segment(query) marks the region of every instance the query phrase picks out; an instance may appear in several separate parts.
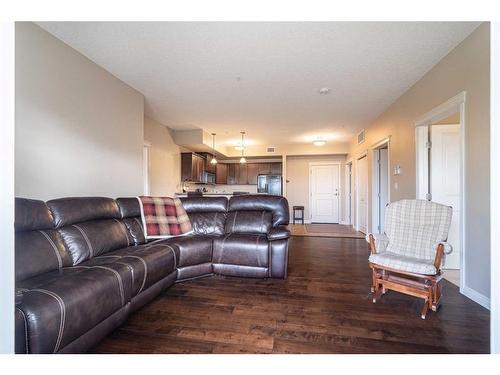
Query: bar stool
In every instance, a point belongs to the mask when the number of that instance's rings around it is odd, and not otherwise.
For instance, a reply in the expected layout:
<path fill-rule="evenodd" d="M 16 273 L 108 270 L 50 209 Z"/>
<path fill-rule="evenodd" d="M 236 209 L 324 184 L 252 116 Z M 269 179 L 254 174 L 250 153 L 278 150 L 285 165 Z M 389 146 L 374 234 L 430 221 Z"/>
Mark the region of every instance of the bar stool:
<path fill-rule="evenodd" d="M 301 220 L 301 223 L 304 224 L 304 206 L 293 206 L 293 224 L 295 224 L 296 220 Z M 300 212 L 300 217 L 298 217 L 296 216 L 296 212 Z"/>

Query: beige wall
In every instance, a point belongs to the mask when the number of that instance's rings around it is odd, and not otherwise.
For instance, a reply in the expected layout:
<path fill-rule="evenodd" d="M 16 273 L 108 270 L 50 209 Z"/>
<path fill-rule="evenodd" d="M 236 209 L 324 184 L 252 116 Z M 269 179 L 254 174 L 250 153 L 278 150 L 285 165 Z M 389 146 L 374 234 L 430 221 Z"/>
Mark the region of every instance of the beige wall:
<path fill-rule="evenodd" d="M 150 152 L 150 172 L 149 176 L 150 182 L 150 194 L 157 196 L 173 196 L 174 193 L 182 190 L 180 183 L 181 172 L 180 149 L 173 141 L 171 133 L 169 129 L 158 122 L 145 116 L 144 123 L 144 141 L 151 143 Z"/>
<path fill-rule="evenodd" d="M 342 223 L 345 219 L 345 155 L 324 155 L 322 156 L 288 156 L 286 159 L 286 173 L 285 177 L 288 182 L 286 184 L 286 196 L 289 202 L 291 219 L 293 214 L 292 209 L 293 205 L 300 205 L 304 206 L 304 216 L 306 220 L 310 220 L 309 197 L 309 167 L 310 163 L 319 162 L 340 162 L 341 178 L 340 213 L 340 219 Z"/>
<path fill-rule="evenodd" d="M 16 23 L 16 71 L 15 188 L 16 196 L 40 199 L 48 199 L 69 196 L 132 196 L 142 193 L 143 96 L 139 93 L 79 53 L 32 23 Z"/>
<path fill-rule="evenodd" d="M 489 84 L 489 23 L 484 23 L 445 57 L 412 87 L 392 104 L 366 131 L 366 141 L 358 146 L 354 141 L 350 149 L 348 159 L 353 159 L 372 145 L 386 137 L 391 136 L 391 147 L 390 154 L 391 170 L 396 165 L 400 165 L 402 173 L 397 176 L 391 175 L 391 202 L 404 198 L 416 198 L 415 126 L 416 119 L 461 92 L 466 90 L 467 96 L 465 115 L 466 126 L 465 141 L 465 198 L 466 204 L 464 212 L 466 221 L 465 264 L 467 272 L 466 286 L 488 298 L 490 293 L 489 195 L 489 131 L 490 127 Z M 369 152 L 369 166 L 371 175 L 371 153 Z M 395 181 L 400 186 L 397 190 L 394 185 Z M 368 218 L 371 222 L 371 211 Z M 369 196 L 371 201 L 371 190 Z"/>

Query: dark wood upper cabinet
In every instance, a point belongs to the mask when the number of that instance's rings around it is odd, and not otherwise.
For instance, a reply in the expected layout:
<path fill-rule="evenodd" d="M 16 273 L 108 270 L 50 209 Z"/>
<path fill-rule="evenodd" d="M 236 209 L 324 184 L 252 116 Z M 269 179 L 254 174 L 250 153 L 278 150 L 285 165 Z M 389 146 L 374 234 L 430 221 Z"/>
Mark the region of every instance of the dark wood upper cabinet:
<path fill-rule="evenodd" d="M 227 184 L 236 184 L 237 182 L 237 173 L 236 168 L 237 164 L 227 164 Z"/>
<path fill-rule="evenodd" d="M 182 181 L 198 182 L 202 182 L 205 165 L 205 158 L 197 154 L 193 153 L 181 153 L 181 175 Z"/>
<path fill-rule="evenodd" d="M 281 175 L 282 173 L 282 163 L 270 163 L 270 174 L 277 175 Z"/>
<path fill-rule="evenodd" d="M 271 172 L 270 163 L 259 163 L 255 164 L 258 166 L 258 174 L 270 174 Z"/>
<path fill-rule="evenodd" d="M 247 184 L 254 185 L 258 184 L 257 183 L 257 177 L 259 173 L 260 175 L 260 163 L 250 163 L 248 164 L 247 165 Z"/>
<path fill-rule="evenodd" d="M 228 166 L 227 164 L 219 163 L 216 166 L 215 170 L 216 178 L 216 184 L 227 184 L 227 172 Z"/>
<path fill-rule="evenodd" d="M 208 153 L 204 153 L 205 161 L 205 171 L 211 173 L 216 173 L 216 165 L 218 164 L 211 164 L 210 160 L 211 161 L 213 157 L 213 155 Z"/>
<path fill-rule="evenodd" d="M 248 164 L 237 164 L 237 168 L 236 166 L 237 172 L 237 184 L 239 185 L 243 185 L 248 184 Z"/>
<path fill-rule="evenodd" d="M 210 162 L 212 156 L 208 154 L 201 155 L 196 153 L 181 153 L 181 171 L 182 181 L 187 181 L 200 183 L 203 182 L 203 176 L 204 172 L 215 173 L 217 184 L 242 185 L 257 185 L 257 178 L 259 174 L 282 174 L 282 163 L 249 163 L 245 164 L 235 163 L 218 163 L 213 166 Z"/>

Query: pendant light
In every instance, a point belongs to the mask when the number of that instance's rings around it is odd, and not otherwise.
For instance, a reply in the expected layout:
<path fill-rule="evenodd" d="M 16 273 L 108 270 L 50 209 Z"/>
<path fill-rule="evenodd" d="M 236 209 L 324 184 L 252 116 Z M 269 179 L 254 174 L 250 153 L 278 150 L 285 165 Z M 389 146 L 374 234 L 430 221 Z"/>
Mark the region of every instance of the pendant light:
<path fill-rule="evenodd" d="M 215 139 L 216 133 L 211 133 L 212 137 L 212 147 L 214 152 L 215 152 Z M 215 154 L 212 154 L 212 158 L 210 162 L 212 165 L 216 165 L 217 164 L 217 160 L 215 156 Z"/>
<path fill-rule="evenodd" d="M 326 144 L 326 140 L 323 139 L 319 137 L 317 139 L 313 141 L 313 145 L 315 146 L 319 146 L 320 147 L 325 145 Z"/>
<path fill-rule="evenodd" d="M 241 133 L 241 147 L 242 147 L 241 151 L 241 155 L 240 162 L 241 164 L 245 164 L 246 163 L 246 159 L 244 155 L 245 146 L 244 143 L 244 138 L 245 132 L 243 131 L 239 133 Z"/>

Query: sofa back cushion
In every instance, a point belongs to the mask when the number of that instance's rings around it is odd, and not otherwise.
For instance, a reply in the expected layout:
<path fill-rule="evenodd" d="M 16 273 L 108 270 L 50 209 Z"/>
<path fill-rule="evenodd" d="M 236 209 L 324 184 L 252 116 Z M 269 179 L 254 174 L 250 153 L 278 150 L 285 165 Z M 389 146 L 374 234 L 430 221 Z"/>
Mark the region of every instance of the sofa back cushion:
<path fill-rule="evenodd" d="M 267 211 L 272 213 L 272 226 L 275 227 L 279 225 L 285 225 L 289 224 L 289 208 L 287 199 L 281 196 L 256 194 L 252 195 L 244 195 L 234 196 L 230 198 L 228 212 L 243 211 Z"/>
<path fill-rule="evenodd" d="M 191 197 L 189 198 L 181 198 L 182 204 L 188 215 L 192 225 L 194 233 L 208 235 L 223 235 L 225 232 L 225 225 L 227 214 L 228 199 L 224 197 Z"/>
<path fill-rule="evenodd" d="M 119 220 L 121 216 L 117 202 L 110 198 L 91 197 L 93 198 L 66 198 L 53 200 L 46 202 L 54 218 L 54 223 L 63 240 L 64 244 L 71 256 L 72 264 L 76 265 L 84 261 L 112 250 L 132 245 L 125 224 Z"/>
<path fill-rule="evenodd" d="M 114 199 L 101 197 L 75 197 L 73 198 L 62 198 L 48 201 L 47 204 L 51 211 L 54 219 L 54 224 L 56 228 L 58 228 L 76 223 L 86 222 L 86 221 L 102 219 L 117 219 L 122 217 L 117 203 Z"/>
<path fill-rule="evenodd" d="M 53 227 L 52 214 L 47 206 L 43 201 L 20 198 L 16 198 L 15 203 L 15 275 L 16 281 L 20 281 L 48 272 L 53 271 L 72 264 L 70 255 L 65 248 L 60 234 Z"/>
<path fill-rule="evenodd" d="M 234 211 L 228 213 L 228 215 L 225 226 L 225 233 L 242 233 L 263 234 L 267 234 L 272 227 L 272 222 L 273 216 L 272 212 L 266 211 Z"/>
<path fill-rule="evenodd" d="M 116 219 L 106 219 L 102 220 L 95 220 L 68 225 L 58 229 L 66 247 L 71 255 L 73 265 L 76 265 L 95 256 L 101 255 L 107 252 L 132 245 L 128 236 L 126 227 L 123 222 Z"/>
<path fill-rule="evenodd" d="M 129 238 L 129 243 L 136 245 L 140 245 L 146 242 L 144 234 L 143 223 L 142 225 L 141 217 L 140 206 L 137 198 L 118 198 L 116 201 L 119 207 L 121 218 L 127 229 L 127 234 Z"/>

